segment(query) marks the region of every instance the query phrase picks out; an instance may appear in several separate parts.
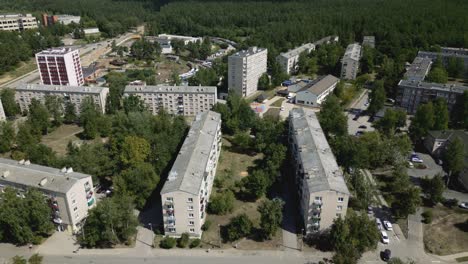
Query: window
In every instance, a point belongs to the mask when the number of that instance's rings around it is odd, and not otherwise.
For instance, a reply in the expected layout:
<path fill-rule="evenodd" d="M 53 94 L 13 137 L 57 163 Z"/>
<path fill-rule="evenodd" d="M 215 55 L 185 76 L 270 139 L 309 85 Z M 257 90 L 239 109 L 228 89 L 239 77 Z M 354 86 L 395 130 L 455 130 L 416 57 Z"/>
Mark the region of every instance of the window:
<path fill-rule="evenodd" d="M 195 233 L 195 229 L 191 228 L 190 231 L 191 233 Z"/>
<path fill-rule="evenodd" d="M 193 206 L 189 205 L 191 206 L 188 206 L 188 210 L 193 210 L 194 209 Z"/>
<path fill-rule="evenodd" d="M 75 206 L 73 210 L 76 211 L 77 211 L 78 208 L 76 207 Z"/>
<path fill-rule="evenodd" d="M 320 201 L 322 200 L 322 197 L 315 197 L 315 200 Z"/>
<path fill-rule="evenodd" d="M 188 202 L 193 202 L 193 198 L 188 198 Z"/>
<path fill-rule="evenodd" d="M 337 213 L 336 216 L 337 217 L 341 217 L 341 213 Z"/>
<path fill-rule="evenodd" d="M 75 214 L 75 219 L 78 219 L 79 218 L 79 214 Z"/>
<path fill-rule="evenodd" d="M 72 204 L 75 204 L 76 202 L 76 200 L 72 200 Z"/>
<path fill-rule="evenodd" d="M 194 221 L 189 221 L 189 225 L 194 225 Z"/>
<path fill-rule="evenodd" d="M 194 218 L 194 214 L 193 213 L 189 213 L 189 218 Z"/>
<path fill-rule="evenodd" d="M 338 206 L 337 207 L 337 211 L 341 211 L 343 208 L 344 207 L 340 205 Z"/>
<path fill-rule="evenodd" d="M 338 202 L 343 202 L 344 201 L 344 197 L 338 197 Z"/>
<path fill-rule="evenodd" d="M 173 201 L 173 197 L 166 197 L 166 201 Z"/>
<path fill-rule="evenodd" d="M 168 228 L 168 231 L 174 233 L 176 232 L 176 229 L 174 228 Z"/>

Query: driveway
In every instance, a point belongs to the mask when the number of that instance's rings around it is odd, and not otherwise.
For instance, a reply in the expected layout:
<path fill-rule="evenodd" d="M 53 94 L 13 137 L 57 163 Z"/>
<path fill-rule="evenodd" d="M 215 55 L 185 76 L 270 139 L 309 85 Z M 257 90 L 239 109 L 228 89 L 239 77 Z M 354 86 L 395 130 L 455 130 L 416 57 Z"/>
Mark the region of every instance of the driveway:
<path fill-rule="evenodd" d="M 352 120 L 356 117 L 357 113 L 362 113 L 369 107 L 365 105 L 368 100 L 368 91 L 364 90 L 360 96 L 355 102 L 350 105 L 349 110 L 344 113 L 348 119 L 348 133 L 351 135 L 355 135 L 357 131 L 361 131 L 368 132 L 376 130 L 372 127 L 372 123 L 368 121 L 370 117 L 366 115 L 359 115 L 358 120 Z M 361 126 L 365 126 L 367 128 L 358 128 Z"/>
<path fill-rule="evenodd" d="M 421 163 L 427 167 L 424 169 L 420 169 L 416 168 L 418 164 L 413 162 L 415 168 L 408 168 L 407 172 L 408 174 L 412 179 L 415 183 L 419 183 L 419 179 L 424 177 L 427 176 L 431 178 L 438 174 L 444 175 L 444 172 L 441 166 L 436 163 L 432 157 L 428 154 L 417 152 L 416 153 L 423 161 L 423 163 Z"/>

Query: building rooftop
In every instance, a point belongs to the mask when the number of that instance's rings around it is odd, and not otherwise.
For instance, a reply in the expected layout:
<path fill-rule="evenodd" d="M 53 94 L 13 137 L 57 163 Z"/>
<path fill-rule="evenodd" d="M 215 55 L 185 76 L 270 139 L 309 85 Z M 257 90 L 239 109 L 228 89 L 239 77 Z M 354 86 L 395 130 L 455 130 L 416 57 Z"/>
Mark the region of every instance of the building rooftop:
<path fill-rule="evenodd" d="M 326 44 L 332 42 L 337 42 L 339 41 L 339 37 L 338 36 L 330 35 L 332 36 L 327 36 L 319 40 L 312 43 L 313 44 L 317 46 L 319 45 Z"/>
<path fill-rule="evenodd" d="M 405 74 L 405 79 L 411 81 L 423 81 L 425 77 L 428 73 L 431 67 L 432 63 L 432 59 L 427 57 L 421 57 L 417 56 L 414 60 L 411 65 L 407 68 L 407 70 Z"/>
<path fill-rule="evenodd" d="M 327 89 L 338 82 L 340 82 L 338 78 L 332 75 L 328 75 L 319 79 L 318 81 L 310 83 L 297 92 L 308 91 L 315 95 L 319 95 L 326 91 Z"/>
<path fill-rule="evenodd" d="M 21 185 L 27 187 L 34 187 L 54 192 L 65 193 L 79 180 L 84 178 L 91 177 L 91 175 L 73 172 L 71 168 L 67 170 L 48 167 L 32 164 L 28 161 L 19 162 L 14 160 L 0 158 L 0 183 L 7 183 Z"/>
<path fill-rule="evenodd" d="M 302 161 L 303 168 L 306 175 L 308 187 L 311 193 L 315 192 L 331 190 L 346 194 L 349 194 L 342 172 L 339 167 L 319 123 L 317 116 L 312 110 L 301 108 L 297 108 L 290 111 L 290 118 L 294 132 L 296 136 L 299 152 L 299 157 Z"/>
<path fill-rule="evenodd" d="M 164 34 L 160 34 L 159 33 L 158 38 L 177 39 L 184 40 L 196 41 L 200 40 L 201 42 L 202 38 L 200 37 L 185 36 L 179 35 Z"/>
<path fill-rule="evenodd" d="M 302 52 L 307 51 L 313 50 L 315 49 L 315 45 L 311 43 L 307 43 L 283 53 L 280 53 L 280 56 L 287 58 L 291 58 L 300 55 Z"/>
<path fill-rule="evenodd" d="M 216 134 L 221 122 L 221 114 L 212 111 L 208 111 L 197 115 L 187 135 L 165 183 L 161 191 L 161 194 L 177 191 L 185 192 L 196 195 L 200 193 L 201 186 L 206 173 L 206 168 L 210 166 L 209 154 L 216 138 Z"/>
<path fill-rule="evenodd" d="M 5 19 L 5 18 L 9 19 L 13 18 L 28 17 L 32 17 L 32 15 L 30 14 L 0 14 L 0 19 Z"/>
<path fill-rule="evenodd" d="M 25 84 L 25 83 L 20 85 L 20 86 L 15 89 L 18 91 L 30 91 L 35 92 L 33 91 L 42 92 L 53 92 L 57 93 L 62 92 L 67 93 L 71 93 L 78 94 L 76 93 L 91 94 L 99 94 L 104 90 L 110 88 L 104 87 L 79 86 L 66 86 L 54 85 L 32 84 Z"/>
<path fill-rule="evenodd" d="M 344 61 L 346 59 L 352 59 L 358 61 L 359 61 L 361 56 L 361 47 L 358 43 L 354 43 L 348 45 L 344 55 L 343 57 Z"/>
<path fill-rule="evenodd" d="M 36 54 L 37 55 L 64 55 L 69 53 L 75 51 L 74 49 L 67 47 L 63 47 L 59 48 L 52 48 L 44 50 Z"/>
<path fill-rule="evenodd" d="M 364 35 L 362 45 L 365 46 L 363 45 L 368 45 L 372 47 L 375 47 L 375 36 L 365 36 Z"/>
<path fill-rule="evenodd" d="M 442 47 L 440 52 L 420 51 L 418 52 L 418 56 L 425 57 L 432 57 L 434 58 L 438 56 L 449 56 L 458 57 L 466 59 L 468 58 L 468 49 L 458 48 Z"/>
<path fill-rule="evenodd" d="M 209 94 L 216 93 L 217 88 L 213 86 L 166 86 L 162 85 L 154 86 L 143 86 L 127 85 L 125 88 L 124 93 L 132 94 L 133 93 L 205 93 Z"/>
<path fill-rule="evenodd" d="M 428 89 L 436 91 L 443 91 L 447 92 L 447 91 L 459 93 L 463 93 L 464 91 L 468 91 L 468 87 L 464 86 L 460 86 L 452 84 L 443 84 L 418 81 L 402 80 L 401 79 L 397 86 L 404 86 L 411 87 L 415 88 Z"/>
<path fill-rule="evenodd" d="M 241 57 L 246 57 L 262 52 L 266 50 L 266 48 L 251 47 L 247 50 L 244 50 L 237 52 L 230 56 L 228 57 L 238 57 L 243 58 Z"/>

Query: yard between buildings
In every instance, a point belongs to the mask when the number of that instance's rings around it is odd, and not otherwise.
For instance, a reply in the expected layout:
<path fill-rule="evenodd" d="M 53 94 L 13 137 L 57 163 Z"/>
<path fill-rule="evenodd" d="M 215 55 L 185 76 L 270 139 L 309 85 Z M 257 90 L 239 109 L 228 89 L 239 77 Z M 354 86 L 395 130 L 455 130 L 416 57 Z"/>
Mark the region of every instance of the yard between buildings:
<path fill-rule="evenodd" d="M 270 240 L 261 241 L 255 237 L 255 229 L 258 228 L 260 221 L 260 215 L 257 211 L 257 207 L 267 198 L 264 197 L 254 202 L 243 201 L 236 198 L 234 205 L 234 211 L 225 215 L 219 215 L 207 214 L 207 221 L 211 222 L 210 228 L 202 234 L 203 247 L 217 247 L 221 244 L 221 248 L 230 248 L 236 246 L 240 249 L 248 250 L 267 249 L 277 249 L 282 242 L 281 229 L 279 229 L 275 237 Z M 248 176 L 249 172 L 255 165 L 255 161 L 262 158 L 264 154 L 252 153 L 247 154 L 235 152 L 227 137 L 223 137 L 223 144 L 215 181 L 222 181 L 219 185 L 215 184 L 212 192 L 211 197 L 217 193 L 230 188 L 235 194 L 238 188 L 234 185 L 244 177 Z M 231 218 L 245 212 L 252 221 L 254 225 L 253 237 L 244 238 L 238 241 L 233 242 L 223 243 L 220 237 L 220 227 L 228 224 Z M 220 184 L 223 188 L 218 188 Z"/>
<path fill-rule="evenodd" d="M 80 140 L 77 136 L 84 129 L 76 125 L 62 125 L 56 129 L 52 132 L 42 137 L 41 143 L 49 147 L 59 155 L 64 156 L 67 151 L 67 146 L 70 141 L 74 142 Z"/>
<path fill-rule="evenodd" d="M 285 98 L 280 98 L 278 99 L 270 105 L 273 107 L 281 107 L 283 102 L 284 100 L 285 102 Z"/>

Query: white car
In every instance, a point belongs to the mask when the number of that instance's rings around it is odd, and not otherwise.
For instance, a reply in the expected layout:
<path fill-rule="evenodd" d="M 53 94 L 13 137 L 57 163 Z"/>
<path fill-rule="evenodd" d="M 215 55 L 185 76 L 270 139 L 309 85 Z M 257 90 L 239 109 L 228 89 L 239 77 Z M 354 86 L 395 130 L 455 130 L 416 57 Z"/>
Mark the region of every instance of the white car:
<path fill-rule="evenodd" d="M 411 157 L 411 161 L 417 163 L 423 163 L 423 160 L 418 157 Z"/>
<path fill-rule="evenodd" d="M 460 204 L 459 207 L 463 209 L 468 209 L 468 202 L 464 202 Z"/>
<path fill-rule="evenodd" d="M 376 223 L 376 224 L 379 230 L 382 230 L 383 228 L 381 220 L 378 218 L 375 219 Z"/>
<path fill-rule="evenodd" d="M 392 225 L 389 221 L 383 221 L 383 224 L 386 230 L 391 231 L 393 230 Z"/>
<path fill-rule="evenodd" d="M 387 244 L 389 244 L 389 238 L 386 232 L 385 231 L 381 231 L 381 237 L 382 243 Z"/>
<path fill-rule="evenodd" d="M 280 109 L 280 111 L 284 111 L 285 110 L 284 106 L 281 106 Z"/>

